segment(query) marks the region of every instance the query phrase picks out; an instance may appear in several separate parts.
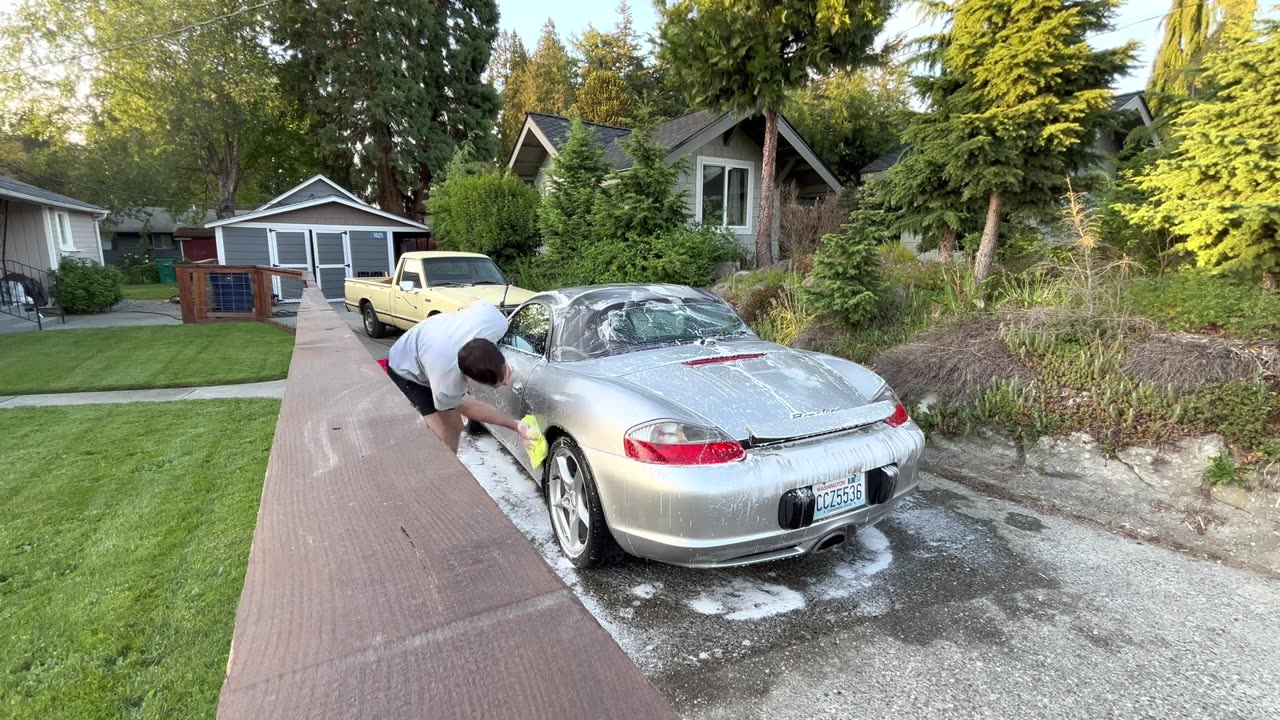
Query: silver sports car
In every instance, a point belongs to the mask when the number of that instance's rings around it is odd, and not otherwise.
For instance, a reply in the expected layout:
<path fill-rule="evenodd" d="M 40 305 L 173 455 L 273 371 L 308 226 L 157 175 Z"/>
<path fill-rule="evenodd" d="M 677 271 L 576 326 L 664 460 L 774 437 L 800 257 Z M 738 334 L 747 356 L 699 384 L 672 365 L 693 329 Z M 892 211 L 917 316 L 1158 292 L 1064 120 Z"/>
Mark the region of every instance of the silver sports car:
<path fill-rule="evenodd" d="M 513 432 L 490 427 L 502 444 L 542 482 L 555 534 L 563 551 L 576 566 L 589 567 L 616 557 L 620 550 L 644 558 L 690 567 L 722 567 L 786 558 L 835 547 L 887 515 L 901 497 L 915 486 L 924 437 L 886 383 L 870 370 L 841 358 L 795 350 L 758 339 L 721 298 L 707 292 L 679 286 L 613 285 L 554 291 L 536 295 L 515 311 L 500 346 L 513 372 L 511 385 L 476 389 L 478 396 L 518 418 L 533 413 L 550 441 L 549 459 L 536 472 Z"/>

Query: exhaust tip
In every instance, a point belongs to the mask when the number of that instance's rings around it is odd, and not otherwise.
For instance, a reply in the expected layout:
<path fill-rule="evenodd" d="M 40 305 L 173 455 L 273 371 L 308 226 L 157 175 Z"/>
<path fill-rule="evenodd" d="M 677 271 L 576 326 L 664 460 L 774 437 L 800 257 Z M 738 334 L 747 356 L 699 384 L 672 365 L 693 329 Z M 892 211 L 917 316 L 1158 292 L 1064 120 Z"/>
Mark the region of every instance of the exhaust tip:
<path fill-rule="evenodd" d="M 847 538 L 845 532 L 837 532 L 823 538 L 819 543 L 815 549 L 816 553 L 828 550 L 843 544 Z"/>

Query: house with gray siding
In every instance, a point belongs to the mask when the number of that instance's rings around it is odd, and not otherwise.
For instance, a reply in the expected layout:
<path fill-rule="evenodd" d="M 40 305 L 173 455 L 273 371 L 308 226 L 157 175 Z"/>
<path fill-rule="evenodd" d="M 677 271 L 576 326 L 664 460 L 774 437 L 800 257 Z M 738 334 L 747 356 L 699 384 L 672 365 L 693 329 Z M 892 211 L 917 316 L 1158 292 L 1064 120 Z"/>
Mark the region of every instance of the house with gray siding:
<path fill-rule="evenodd" d="M 685 165 L 676 182 L 684 192 L 690 216 L 696 223 L 725 228 L 748 250 L 754 247 L 760 213 L 764 127 L 763 117 L 743 117 L 703 110 L 683 115 L 656 126 L 651 133 L 651 141 L 667 150 L 667 163 L 685 160 Z M 841 192 L 841 184 L 784 117 L 778 116 L 778 150 L 776 162 L 776 188 L 794 183 L 803 201 Z M 543 187 L 552 162 L 567 139 L 572 120 L 563 117 L 539 113 L 526 113 L 526 120 L 507 167 L 528 183 Z M 618 171 L 626 171 L 632 165 L 622 146 L 631 135 L 632 129 L 585 123 L 602 147 L 607 161 Z"/>
<path fill-rule="evenodd" d="M 366 204 L 351 192 L 319 174 L 246 214 L 207 223 L 205 227 L 214 229 L 219 265 L 262 265 L 311 271 L 326 298 L 343 300 L 345 279 L 349 277 L 372 277 L 389 275 L 394 267 L 399 239 L 422 236 L 429 232 L 428 226 Z M 302 292 L 298 284 L 276 279 L 275 294 L 284 301 L 297 300 Z"/>
<path fill-rule="evenodd" d="M 99 222 L 108 212 L 94 205 L 11 178 L 0 175 L 0 312 L 36 322 L 38 308 L 53 304 L 51 274 L 66 258 L 84 258 L 101 264 L 103 259 L 99 236 Z"/>
<path fill-rule="evenodd" d="M 176 217 L 166 210 L 158 207 L 138 207 L 115 213 L 101 223 L 101 234 L 104 264 L 120 265 L 124 256 L 149 254 L 152 259 L 195 259 L 188 254 L 186 245 L 201 225 L 217 218 L 212 211 L 199 211 L 181 214 Z"/>

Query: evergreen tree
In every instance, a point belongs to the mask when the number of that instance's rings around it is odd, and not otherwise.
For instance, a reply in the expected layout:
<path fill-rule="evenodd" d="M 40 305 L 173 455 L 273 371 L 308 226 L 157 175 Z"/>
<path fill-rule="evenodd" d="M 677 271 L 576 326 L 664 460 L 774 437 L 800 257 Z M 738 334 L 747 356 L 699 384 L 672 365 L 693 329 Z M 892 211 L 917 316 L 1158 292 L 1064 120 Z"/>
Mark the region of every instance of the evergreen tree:
<path fill-rule="evenodd" d="M 490 67 L 490 80 L 499 90 L 501 109 L 498 131 L 498 163 L 505 162 L 511 155 L 524 124 L 526 108 L 521 105 L 521 93 L 529 62 L 529 56 L 519 36 L 513 31 L 505 31 L 500 34 L 495 45 Z"/>
<path fill-rule="evenodd" d="M 624 126 L 634 118 L 637 99 L 621 76 L 610 70 L 592 70 L 576 93 L 576 101 L 570 113 L 575 117 L 593 123 L 620 127 Z"/>
<path fill-rule="evenodd" d="M 1198 77 L 1204 54 L 1222 27 L 1236 22 L 1247 27 L 1256 11 L 1256 0 L 1171 0 L 1172 7 L 1163 20 L 1163 37 L 1154 60 L 1148 88 L 1153 110 L 1159 111 L 1166 107 L 1170 99 L 1196 97 L 1200 84 Z"/>
<path fill-rule="evenodd" d="M 636 111 L 649 89 L 650 78 L 633 24 L 629 6 L 624 1 L 618 7 L 619 23 L 613 32 L 603 32 L 591 26 L 572 42 L 582 59 L 579 69 L 580 83 L 572 113 L 585 121 L 616 126 L 626 125 L 635 119 Z"/>
<path fill-rule="evenodd" d="M 756 244 L 757 265 L 771 265 L 777 143 L 777 114 L 790 92 L 808 83 L 813 74 L 867 63 L 873 42 L 890 12 L 891 0 L 679 0 L 661 7 L 662 21 L 659 31 L 659 52 L 692 105 L 745 114 L 763 112 L 765 120 L 761 206 Z"/>
<path fill-rule="evenodd" d="M 883 285 L 877 250 L 880 245 L 889 241 L 888 220 L 872 190 L 852 214 L 841 232 L 824 236 L 818 251 L 814 256 L 813 284 L 807 293 L 816 309 L 829 313 L 850 326 L 858 326 L 872 318 L 876 310 Z"/>
<path fill-rule="evenodd" d="M 631 161 L 631 167 L 625 170 L 611 172 L 604 187 L 604 200 L 600 205 L 595 220 L 601 236 L 613 239 L 628 240 L 655 236 L 686 224 L 689 218 L 688 202 L 684 192 L 677 190 L 676 181 L 686 164 L 681 162 L 670 164 L 666 162 L 667 149 L 653 143 L 646 129 L 638 129 L 626 140 L 622 142 L 624 150 Z"/>
<path fill-rule="evenodd" d="M 595 226 L 595 219 L 602 193 L 602 184 L 609 170 L 602 147 L 593 133 L 576 119 L 547 176 L 544 196 L 538 212 L 539 230 L 549 254 L 554 262 L 572 262 L 584 249 L 599 239 Z"/>
<path fill-rule="evenodd" d="M 519 102 L 524 111 L 561 115 L 566 114 L 573 103 L 575 94 L 574 75 L 575 68 L 574 61 L 559 38 L 553 21 L 548 19 L 544 26 L 536 48 L 522 75 Z"/>
<path fill-rule="evenodd" d="M 893 120 L 908 109 L 909 91 L 904 70 L 897 67 L 841 69 L 817 78 L 791 96 L 786 117 L 839 179 L 846 182 L 856 182 L 860 169 L 873 160 L 897 147 L 900 141 Z"/>
<path fill-rule="evenodd" d="M 498 13 L 495 0 L 453 0 L 436 4 L 402 0 L 284 0 L 275 6 L 274 38 L 287 59 L 282 79 L 314 117 L 314 138 L 328 161 L 355 188 L 369 188 L 382 209 L 420 219 L 425 215 L 425 201 L 434 177 L 450 160 L 458 143 L 470 140 L 483 157 L 497 153 L 491 130 L 500 105 L 496 90 L 483 80 L 497 32 Z"/>
<path fill-rule="evenodd" d="M 1172 120 L 1166 153 L 1135 178 L 1136 185 L 1148 195 L 1145 204 L 1118 206 L 1131 222 L 1151 230 L 1168 230 L 1181 240 L 1177 248 L 1194 254 L 1198 265 L 1222 271 L 1261 273 L 1265 288 L 1274 289 L 1280 268 L 1280 24 L 1270 21 L 1257 30 L 1233 30 L 1205 57 L 1205 78 L 1212 91 Z"/>
<path fill-rule="evenodd" d="M 1108 87 L 1133 61 L 1134 45 L 1096 51 L 1088 45 L 1088 36 L 1108 29 L 1118 0 L 960 0 L 951 11 L 951 23 L 942 56 L 945 71 L 959 84 L 924 121 L 933 124 L 928 133 L 953 147 L 941 169 L 945 178 L 961 187 L 963 201 L 986 201 L 986 219 L 973 270 L 979 283 L 989 276 L 995 256 L 1002 219 L 1011 212 L 1044 211 L 1053 206 L 1065 189 L 1065 177 L 1074 170 L 1085 169 L 1095 160 L 1092 145 L 1094 134 L 1111 116 L 1112 95 Z"/>

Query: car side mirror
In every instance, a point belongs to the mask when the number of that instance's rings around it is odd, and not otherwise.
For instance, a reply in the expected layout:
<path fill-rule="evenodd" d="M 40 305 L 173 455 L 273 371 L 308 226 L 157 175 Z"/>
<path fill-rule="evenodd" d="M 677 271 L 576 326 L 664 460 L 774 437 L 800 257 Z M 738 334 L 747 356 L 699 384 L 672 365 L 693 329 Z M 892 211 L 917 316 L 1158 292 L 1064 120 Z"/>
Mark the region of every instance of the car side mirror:
<path fill-rule="evenodd" d="M 399 287 L 403 292 L 408 292 L 416 288 L 413 281 L 403 280 L 399 282 Z"/>

